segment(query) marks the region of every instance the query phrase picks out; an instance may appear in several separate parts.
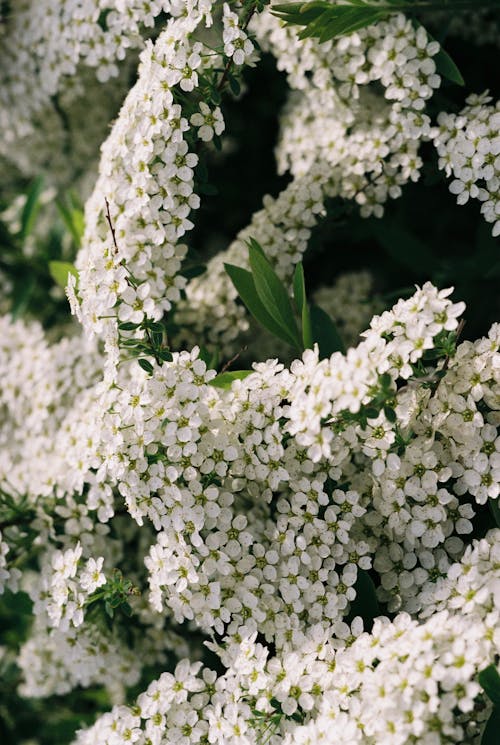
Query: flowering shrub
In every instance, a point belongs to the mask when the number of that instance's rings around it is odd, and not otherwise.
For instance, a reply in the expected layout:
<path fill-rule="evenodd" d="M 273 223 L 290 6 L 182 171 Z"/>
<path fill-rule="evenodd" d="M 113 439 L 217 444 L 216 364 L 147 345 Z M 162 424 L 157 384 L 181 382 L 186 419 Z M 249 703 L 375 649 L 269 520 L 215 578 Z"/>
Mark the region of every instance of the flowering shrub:
<path fill-rule="evenodd" d="M 497 319 L 500 217 L 500 114 L 493 81 L 480 79 L 492 92 L 460 92 L 477 73 L 467 45 L 495 58 L 500 3 L 402 1 L 346 0 L 279 5 L 258 1 L 167 0 L 0 1 L 2 208 L 0 220 L 0 662 L 3 674 L 0 728 L 2 743 L 295 745 L 493 744 L 500 724 L 500 326 Z M 272 117 L 280 116 L 274 144 L 278 174 L 267 172 Z M 447 27 L 462 73 L 443 47 Z M 238 138 L 256 149 L 248 161 L 238 149 Z M 260 157 L 265 178 L 252 172 L 251 161 Z"/>

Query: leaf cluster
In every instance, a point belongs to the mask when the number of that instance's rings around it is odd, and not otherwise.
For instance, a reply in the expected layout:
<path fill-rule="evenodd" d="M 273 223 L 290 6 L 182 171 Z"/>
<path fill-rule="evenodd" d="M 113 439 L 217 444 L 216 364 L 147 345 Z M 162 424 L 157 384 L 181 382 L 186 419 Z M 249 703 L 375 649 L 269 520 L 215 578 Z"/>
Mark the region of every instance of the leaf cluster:
<path fill-rule="evenodd" d="M 480 672 L 478 678 L 479 682 L 487 696 L 493 704 L 493 709 L 487 722 L 481 741 L 481 745 L 497 745 L 498 741 L 498 735 L 500 731 L 500 676 L 496 665 L 491 663 L 487 668 Z"/>
<path fill-rule="evenodd" d="M 296 25 L 304 27 L 297 35 L 302 39 L 314 37 L 322 43 L 338 37 L 350 34 L 385 19 L 394 13 L 402 11 L 409 14 L 419 10 L 435 10 L 437 5 L 442 5 L 444 10 L 449 9 L 449 4 L 438 3 L 432 4 L 424 0 L 344 0 L 342 4 L 333 4 L 327 0 L 313 0 L 305 3 L 292 3 L 273 5 L 271 11 L 289 25 Z M 438 73 L 458 85 L 464 85 L 464 80 L 457 66 L 447 53 L 442 48 L 434 58 Z"/>
<path fill-rule="evenodd" d="M 131 617 L 133 613 L 132 607 L 129 601 L 132 596 L 136 596 L 140 594 L 138 589 L 131 580 L 125 578 L 120 570 L 115 568 L 107 579 L 106 584 L 99 588 L 87 599 L 86 606 L 88 607 L 92 606 L 92 614 L 95 620 L 96 615 L 101 615 L 104 610 L 104 616 L 107 620 L 109 626 L 117 613 L 121 614 L 127 618 Z"/>
<path fill-rule="evenodd" d="M 172 360 L 172 353 L 165 344 L 165 328 L 163 324 L 146 318 L 141 323 L 125 322 L 118 324 L 119 336 L 119 346 L 127 351 L 130 358 L 138 358 L 138 362 L 141 368 L 149 374 L 153 374 L 153 364 L 146 358 L 151 357 L 161 366 L 163 362 Z M 125 335 L 121 332 L 141 332 L 139 336 L 131 336 L 127 333 Z"/>
<path fill-rule="evenodd" d="M 0 221 L 0 271 L 7 276 L 10 282 L 10 288 L 6 297 L 12 317 L 34 316 L 48 328 L 57 323 L 69 312 L 65 296 L 51 292 L 55 283 L 65 288 L 67 279 L 67 272 L 77 273 L 69 260 L 80 244 L 83 228 L 83 212 L 77 197 L 70 193 L 56 200 L 57 217 L 52 223 L 48 231 L 38 235 L 37 230 L 40 216 L 51 208 L 43 203 L 44 180 L 38 176 L 24 191 L 25 200 L 19 215 L 19 229 L 14 229 Z"/>
<path fill-rule="evenodd" d="M 333 321 L 319 306 L 310 305 L 307 301 L 303 268 L 301 264 L 297 265 L 293 280 L 293 305 L 289 293 L 281 279 L 279 278 L 258 242 L 252 238 L 248 241 L 250 270 L 225 263 L 225 269 L 241 299 L 257 322 L 272 334 L 289 345 L 299 353 L 318 344 L 321 358 L 326 358 L 336 351 L 344 351 L 343 343 Z"/>

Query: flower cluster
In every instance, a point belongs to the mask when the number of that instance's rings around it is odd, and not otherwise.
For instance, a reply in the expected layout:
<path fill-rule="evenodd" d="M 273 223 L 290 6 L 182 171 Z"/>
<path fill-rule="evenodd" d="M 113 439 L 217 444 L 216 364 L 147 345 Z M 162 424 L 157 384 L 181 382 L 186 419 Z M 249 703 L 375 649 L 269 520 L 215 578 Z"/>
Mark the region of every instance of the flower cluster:
<path fill-rule="evenodd" d="M 277 58 L 279 68 L 286 71 L 294 92 L 285 111 L 280 142 L 278 146 L 278 166 L 281 171 L 289 170 L 295 175 L 306 173 L 314 162 L 326 160 L 333 169 L 337 195 L 356 200 L 361 206 L 363 215 L 382 215 L 384 201 L 400 194 L 401 186 L 409 180 L 417 180 L 422 162 L 418 154 L 420 141 L 430 135 L 430 118 L 425 112 L 426 103 L 440 83 L 433 58 L 439 50 L 438 43 L 430 40 L 422 26 L 415 30 L 410 20 L 399 14 L 385 21 L 323 45 L 311 40 L 300 42 L 291 28 L 284 28 L 269 14 L 261 14 L 255 22 L 259 27 L 259 37 Z M 384 95 L 372 93 L 376 83 L 380 85 Z"/>
<path fill-rule="evenodd" d="M 13 591 L 17 591 L 18 587 L 18 581 L 22 573 L 18 569 L 9 567 L 6 557 L 10 549 L 8 544 L 2 540 L 2 534 L 0 530 L 0 596 L 4 592 L 6 588 L 10 589 Z"/>
<path fill-rule="evenodd" d="M 27 495 L 34 500 L 40 495 L 49 496 L 57 483 L 64 490 L 64 449 L 58 450 L 56 440 L 66 416 L 76 406 L 80 392 L 97 379 L 102 362 L 94 345 L 86 342 L 80 337 L 66 338 L 50 346 L 39 324 L 26 324 L 21 321 L 12 322 L 8 316 L 0 319 L 0 373 L 3 379 L 0 394 L 0 410 L 2 414 L 0 430 L 0 477 L 7 490 Z M 30 454 L 29 462 L 23 457 L 27 447 Z"/>
<path fill-rule="evenodd" d="M 251 57 L 254 47 L 244 30 L 240 26 L 240 21 L 238 15 L 231 10 L 228 3 L 224 3 L 223 12 L 223 32 L 224 52 L 227 57 L 232 59 L 236 65 L 242 65 Z"/>
<path fill-rule="evenodd" d="M 96 67 L 99 81 L 109 77 L 129 47 L 143 47 L 136 79 L 102 148 L 99 175 L 85 210 L 85 232 L 67 292 L 74 312 L 91 340 L 76 335 L 51 344 L 40 325 L 0 317 L 0 505 L 0 584 L 29 594 L 36 618 L 18 655 L 22 695 L 42 697 L 90 686 L 105 686 L 115 707 L 76 737 L 76 744 L 286 745 L 478 743 L 491 709 L 477 675 L 489 666 L 498 667 L 500 602 L 497 529 L 471 546 L 465 545 L 487 503 L 498 517 L 500 489 L 500 324 L 475 342 L 460 340 L 465 304 L 428 282 L 388 310 L 373 296 L 368 273 L 346 275 L 314 298 L 334 312 L 352 347 L 329 355 L 303 333 L 305 352 L 287 365 L 273 357 L 236 373 L 211 369 L 206 346 L 232 352 L 249 324 L 223 263 L 247 266 L 247 239 L 257 239 L 282 280 L 290 280 L 330 199 L 355 201 L 364 216 L 381 214 L 385 202 L 421 173 L 420 142 L 433 138 L 461 203 L 468 195 L 481 199 L 485 218 L 496 225 L 498 111 L 487 98 L 471 99 L 461 116 L 442 115 L 435 131 L 425 108 L 440 82 L 436 69 L 437 42 L 400 14 L 325 44 L 299 40 L 258 4 L 224 3 L 220 9 L 207 0 L 105 0 L 77 3 L 44 1 L 28 23 L 29 0 L 8 20 L 15 30 L 24 21 L 26 38 L 0 53 L 18 61 L 35 45 L 30 81 L 47 76 L 20 128 L 56 94 L 62 96 L 79 66 Z M 293 88 L 284 112 L 277 154 L 279 169 L 292 177 L 277 197 L 269 197 L 232 244 L 209 262 L 207 274 L 189 282 L 182 266 L 203 182 L 202 147 L 217 147 L 224 128 L 220 94 L 239 68 L 255 59 L 253 38 L 273 53 Z M 200 662 L 206 648 L 219 657 L 218 673 Z M 162 13 L 169 14 L 151 40 L 143 39 Z M 131 707 L 127 687 L 146 687 Z M 55 43 L 54 29 L 61 27 L 64 43 Z"/>
<path fill-rule="evenodd" d="M 237 338 L 250 327 L 243 307 L 236 303 L 237 294 L 224 268 L 225 262 L 245 267 L 248 263 L 247 241 L 252 237 L 258 241 L 272 261 L 279 276 L 288 281 L 305 250 L 313 228 L 325 213 L 325 201 L 330 192 L 328 186 L 329 168 L 318 163 L 304 176 L 294 179 L 276 198 L 266 195 L 263 201 L 263 208 L 254 214 L 249 225 L 242 230 L 228 249 L 215 255 L 207 264 L 207 273 L 192 280 L 186 287 L 186 299 L 179 302 L 175 309 L 175 319 L 180 328 L 178 339 L 179 343 L 193 344 L 203 333 L 207 344 L 214 348 L 218 348 L 225 354 L 233 353 Z"/>
<path fill-rule="evenodd" d="M 269 658 L 268 652 L 244 626 L 240 629 L 237 639 L 228 638 L 223 646 L 216 648 L 227 671 L 218 677 L 215 672 L 184 660 L 178 664 L 173 674 L 165 673 L 138 697 L 135 708 L 119 707 L 101 717 L 93 727 L 79 734 L 75 745 L 89 745 L 97 741 L 108 745 L 129 742 L 161 742 L 166 741 L 224 743 L 228 745 L 256 745 L 263 741 L 287 745 L 317 742 L 348 742 L 363 745 L 382 742 L 392 745 L 417 739 L 427 745 L 437 742 L 436 736 L 451 743 L 474 742 L 486 715 L 475 674 L 490 663 L 494 644 L 483 623 L 442 612 L 421 626 L 403 613 L 391 623 L 386 619 L 378 619 L 369 635 L 355 619 L 352 629 L 339 629 L 339 648 L 335 648 L 318 628 L 313 628 L 306 634 L 299 634 L 281 655 Z M 467 714 L 467 726 L 461 722 L 462 714 Z"/>
<path fill-rule="evenodd" d="M 97 559 L 89 558 L 83 570 L 79 572 L 79 563 L 82 553 L 82 546 L 78 543 L 74 549 L 69 549 L 64 552 L 59 551 L 54 553 L 51 560 L 52 572 L 45 576 L 45 580 L 38 589 L 39 593 L 35 601 L 35 613 L 39 616 L 45 609 L 53 627 L 66 631 L 70 625 L 77 627 L 83 623 L 84 617 L 84 606 L 90 595 L 99 587 L 106 583 L 106 579 L 101 570 L 104 560 L 103 556 Z"/>
<path fill-rule="evenodd" d="M 418 179 L 422 163 L 418 153 L 421 141 L 432 136 L 431 121 L 425 110 L 426 103 L 440 83 L 433 58 L 440 46 L 429 39 L 423 28 L 415 29 L 409 20 L 400 15 L 334 42 L 319 44 L 312 40 L 299 41 L 293 29 L 283 27 L 268 11 L 252 18 L 250 26 L 262 46 L 276 57 L 278 68 L 286 71 L 293 91 L 283 113 L 281 135 L 277 150 L 279 172 L 290 171 L 294 179 L 277 198 L 265 197 L 263 206 L 226 252 L 219 253 L 209 262 L 207 274 L 190 283 L 186 289 L 187 299 L 177 306 L 178 322 L 184 338 L 194 343 L 201 333 L 207 334 L 213 345 L 228 353 L 234 351 L 234 337 L 248 328 L 242 309 L 235 304 L 235 293 L 224 270 L 224 262 L 245 266 L 247 261 L 245 240 L 252 236 L 260 243 L 282 278 L 289 279 L 306 246 L 313 227 L 325 213 L 325 200 L 337 197 L 357 200 L 363 216 L 381 215 L 386 199 L 398 197 L 404 184 Z M 382 86 L 383 95 L 373 92 L 375 84 Z"/>
<path fill-rule="evenodd" d="M 480 96 L 472 95 L 467 100 L 467 105 L 458 115 L 442 113 L 438 116 L 439 131 L 434 140 L 439 157 L 439 167 L 444 170 L 447 176 L 454 178 L 449 187 L 451 192 L 457 196 L 457 204 L 464 205 L 470 198 L 479 200 L 482 204 L 481 212 L 488 223 L 493 223 L 492 234 L 496 236 L 500 235 L 500 201 L 498 195 L 500 179 L 500 101 L 491 106 L 491 96 L 484 94 Z"/>
<path fill-rule="evenodd" d="M 169 0 L 146 3 L 135 0 L 94 0 L 76 4 L 68 0 L 45 0 L 33 2 L 28 0 L 13 7 L 0 31 L 2 38 L 1 66 L 3 81 L 0 97 L 0 120 L 7 143 L 30 131 L 35 116 L 50 106 L 51 97 L 68 88 L 79 67 L 91 68 L 101 83 L 119 75 L 118 62 L 124 59 L 129 50 L 143 45 L 141 28 L 154 26 L 155 18 L 162 12 L 179 12 L 178 4 Z"/>
<path fill-rule="evenodd" d="M 150 42 L 142 54 L 137 83 L 129 93 L 111 134 L 103 147 L 99 178 L 86 209 L 85 249 L 79 256 L 81 312 L 85 328 L 106 336 L 108 345 L 116 344 L 116 321 L 140 324 L 146 319 L 159 320 L 179 298 L 186 282 L 179 272 L 188 247 L 179 241 L 193 226 L 189 214 L 200 205 L 200 199 L 194 192 L 194 172 L 199 160 L 194 143 L 196 136 L 205 143 L 223 131 L 224 123 L 220 108 L 202 101 L 186 116 L 177 97 L 195 90 L 221 58 L 190 37 L 197 26 L 210 23 L 209 4 L 193 4 L 189 14 L 170 19 L 154 43 Z M 231 13 L 233 36 L 237 33 L 236 15 Z M 220 85 L 226 82 L 223 74 Z"/>

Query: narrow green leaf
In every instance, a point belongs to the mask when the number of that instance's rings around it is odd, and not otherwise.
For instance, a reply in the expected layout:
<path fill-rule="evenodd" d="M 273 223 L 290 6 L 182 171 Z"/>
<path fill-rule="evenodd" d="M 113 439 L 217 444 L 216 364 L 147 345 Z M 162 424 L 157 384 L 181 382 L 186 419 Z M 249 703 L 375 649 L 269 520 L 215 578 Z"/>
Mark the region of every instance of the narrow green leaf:
<path fill-rule="evenodd" d="M 318 343 L 321 360 L 329 357 L 336 351 L 345 352 L 344 344 L 334 323 L 328 314 L 323 309 L 313 304 L 310 309 L 310 314 L 312 338 L 314 342 Z"/>
<path fill-rule="evenodd" d="M 375 586 L 368 572 L 358 567 L 358 575 L 354 588 L 356 591 L 356 598 L 352 601 L 349 616 L 349 622 L 355 617 L 359 616 L 363 619 L 365 630 L 369 630 L 375 618 L 381 615 L 381 613 L 376 594 Z"/>
<path fill-rule="evenodd" d="M 145 347 L 142 339 L 133 338 L 125 339 L 122 338 L 120 341 L 120 345 L 124 347 L 133 348 L 144 349 Z"/>
<path fill-rule="evenodd" d="M 161 346 L 163 342 L 163 332 L 153 331 L 151 335 L 152 337 L 153 347 L 154 345 L 155 349 L 159 349 Z"/>
<path fill-rule="evenodd" d="M 481 741 L 481 745 L 498 745 L 499 741 L 500 723 L 500 709 L 494 707 L 487 722 Z"/>
<path fill-rule="evenodd" d="M 246 242 L 249 249 L 251 248 L 259 253 L 263 257 L 267 260 L 267 258 L 260 244 L 252 237 L 246 241 Z"/>
<path fill-rule="evenodd" d="M 446 51 L 442 47 L 439 52 L 433 58 L 436 65 L 437 73 L 460 86 L 465 86 L 465 81 L 456 64 Z"/>
<path fill-rule="evenodd" d="M 40 206 L 39 200 L 43 187 L 43 178 L 40 176 L 34 180 L 27 193 L 27 198 L 21 214 L 21 222 L 20 237 L 23 242 L 29 235 L 32 231 Z"/>
<path fill-rule="evenodd" d="M 312 348 L 314 343 L 312 332 L 311 323 L 310 312 L 306 296 L 304 273 L 302 263 L 298 263 L 296 267 L 294 274 L 293 280 L 294 298 L 297 309 L 301 317 L 303 346 L 306 349 Z"/>
<path fill-rule="evenodd" d="M 78 285 L 78 279 L 79 277 L 77 269 L 70 262 L 58 261 L 49 261 L 49 272 L 55 282 L 64 289 L 67 286 L 69 273 L 76 278 Z"/>
<path fill-rule="evenodd" d="M 371 9 L 353 9 L 349 14 L 346 12 L 338 19 L 333 19 L 324 25 L 318 36 L 320 42 L 322 43 L 339 36 L 347 35 L 373 24 L 378 20 L 388 14 Z M 326 18 L 329 15 L 325 13 Z"/>
<path fill-rule="evenodd" d="M 383 389 L 386 390 L 391 390 L 392 382 L 392 378 L 390 374 L 388 373 L 384 373 L 380 375 L 379 376 L 379 382 Z"/>
<path fill-rule="evenodd" d="M 69 196 L 66 202 L 62 200 L 56 201 L 56 205 L 60 215 L 68 231 L 71 235 L 74 243 L 78 249 L 81 245 L 81 241 L 84 230 L 84 215 L 82 209 L 79 208 Z"/>
<path fill-rule="evenodd" d="M 289 25 L 300 25 L 306 27 L 299 33 L 299 38 L 317 37 L 321 43 L 341 35 L 346 35 L 377 22 L 394 12 L 390 6 L 370 5 L 358 0 L 353 0 L 348 4 L 339 6 L 326 2 L 316 2 L 279 5 L 273 5 L 270 10 L 277 15 Z"/>
<path fill-rule="evenodd" d="M 157 355 L 162 361 L 166 361 L 168 362 L 173 360 L 173 358 L 172 354 L 169 349 L 164 348 L 159 350 L 158 349 Z"/>
<path fill-rule="evenodd" d="M 478 678 L 480 684 L 488 697 L 496 707 L 500 707 L 500 677 L 497 668 L 493 663 L 479 673 Z"/>
<path fill-rule="evenodd" d="M 136 323 L 128 322 L 123 322 L 118 324 L 118 328 L 119 330 L 128 331 L 136 330 L 141 325 Z"/>
<path fill-rule="evenodd" d="M 138 360 L 139 366 L 144 370 L 150 374 L 153 373 L 153 368 L 152 364 L 146 359 L 142 358 Z"/>
<path fill-rule="evenodd" d="M 209 382 L 209 384 L 215 387 L 225 389 L 230 389 L 232 384 L 234 380 L 242 380 L 249 376 L 254 370 L 243 370 L 241 371 L 223 372 L 218 375 Z"/>
<path fill-rule="evenodd" d="M 292 343 L 298 350 L 303 350 L 297 327 L 290 298 L 285 287 L 274 271 L 271 265 L 260 248 L 250 244 L 249 251 L 249 260 L 257 293 L 266 311 L 280 328 L 282 332 L 289 337 Z"/>
<path fill-rule="evenodd" d="M 305 25 L 315 19 L 322 14 L 327 4 L 311 2 L 304 4 L 300 3 L 278 4 L 271 7 L 272 13 L 280 17 L 288 23 L 293 23 Z"/>
<path fill-rule="evenodd" d="M 492 514 L 496 524 L 496 526 L 500 528 L 500 508 L 498 499 L 494 499 L 490 498 L 488 501 L 490 510 Z"/>
<path fill-rule="evenodd" d="M 30 276 L 29 278 L 16 281 L 15 285 L 13 305 L 11 311 L 11 315 L 14 320 L 22 316 L 27 309 L 29 305 L 37 284 L 34 276 Z"/>
<path fill-rule="evenodd" d="M 229 75 L 229 84 L 232 92 L 235 96 L 239 95 L 241 91 L 241 87 L 239 82 L 237 78 L 235 76 L 231 75 L 230 77 Z"/>
<path fill-rule="evenodd" d="M 247 270 L 229 264 L 225 264 L 225 268 L 235 288 L 249 311 L 260 324 L 274 335 L 283 340 L 290 345 L 295 346 L 295 340 L 288 332 L 284 332 L 280 326 L 268 312 L 261 301 L 257 292 L 252 274 Z"/>
<path fill-rule="evenodd" d="M 395 413 L 394 409 L 388 406 L 384 406 L 384 413 L 388 421 L 393 424 L 396 422 L 397 418 L 396 411 Z"/>
<path fill-rule="evenodd" d="M 296 265 L 293 278 L 293 284 L 294 298 L 298 313 L 302 315 L 302 310 L 306 301 L 305 280 L 302 262 Z"/>
<path fill-rule="evenodd" d="M 218 365 L 219 359 L 219 352 L 217 348 L 212 352 L 202 345 L 200 347 L 199 358 L 204 361 L 208 369 L 216 369 Z"/>
<path fill-rule="evenodd" d="M 302 326 L 302 337 L 304 349 L 313 349 L 314 343 L 312 328 L 309 305 L 306 301 L 303 307 L 301 316 Z"/>

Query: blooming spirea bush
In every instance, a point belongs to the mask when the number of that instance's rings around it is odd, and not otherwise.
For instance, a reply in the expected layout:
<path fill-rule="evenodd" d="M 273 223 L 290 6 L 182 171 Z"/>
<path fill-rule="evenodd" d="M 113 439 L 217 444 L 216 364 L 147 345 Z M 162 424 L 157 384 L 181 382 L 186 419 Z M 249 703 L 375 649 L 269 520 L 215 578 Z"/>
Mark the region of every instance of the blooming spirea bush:
<path fill-rule="evenodd" d="M 462 73 L 430 32 L 446 16 L 447 2 L 425 14 L 426 3 L 330 1 L 276 6 L 250 1 L 111 0 L 0 3 L 2 159 L 9 205 L 0 213 L 0 291 L 0 665 L 5 675 L 6 706 L 0 705 L 0 733 L 7 743 L 98 745 L 308 745 L 396 745 L 461 743 L 492 745 L 500 723 L 500 326 L 479 302 L 480 323 L 447 278 L 457 276 L 459 288 L 498 278 L 499 203 L 500 113 L 492 93 L 473 94 L 456 104 L 451 100 Z M 217 169 L 224 169 L 237 148 L 231 128 L 254 73 L 272 63 L 283 103 L 274 140 L 278 179 L 259 209 L 249 201 L 233 235 L 224 240 L 230 209 L 213 221 L 208 211 Z M 473 222 L 477 253 L 434 255 L 405 212 L 422 178 L 428 191 L 440 178 L 453 223 L 465 202 L 479 200 L 482 209 L 462 213 Z M 491 1 L 470 27 L 454 18 L 450 33 L 482 40 Z M 241 173 L 220 198 L 247 197 Z M 364 260 L 368 248 L 386 250 L 388 262 Z M 239 125 L 249 138 L 253 123 L 245 117 Z"/>

